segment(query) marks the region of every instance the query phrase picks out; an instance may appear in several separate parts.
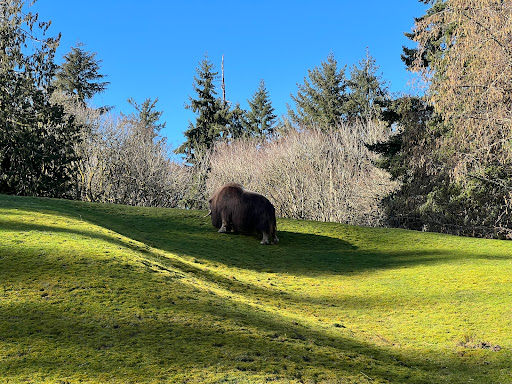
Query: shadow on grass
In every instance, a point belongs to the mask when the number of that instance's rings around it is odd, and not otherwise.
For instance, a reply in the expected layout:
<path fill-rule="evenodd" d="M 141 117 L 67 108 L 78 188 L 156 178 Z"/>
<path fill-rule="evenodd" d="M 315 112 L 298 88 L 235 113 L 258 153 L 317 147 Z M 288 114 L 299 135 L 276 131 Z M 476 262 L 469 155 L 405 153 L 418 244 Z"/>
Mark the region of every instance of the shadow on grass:
<path fill-rule="evenodd" d="M 282 273 L 315 277 L 327 274 L 354 274 L 373 270 L 396 267 L 413 266 L 419 264 L 440 262 L 449 258 L 449 254 L 432 257 L 428 252 L 416 253 L 412 259 L 407 252 L 403 253 L 396 252 L 391 255 L 381 253 L 371 253 L 361 254 L 357 248 L 344 241 L 323 236 L 289 232 L 280 232 L 282 240 L 278 246 L 260 246 L 256 239 L 249 236 L 218 234 L 215 230 L 208 227 L 196 234 L 184 232 L 182 228 L 173 228 L 179 235 L 179 241 L 170 243 L 166 240 L 161 241 L 167 245 L 167 251 L 188 257 L 165 258 L 143 244 L 150 242 L 152 234 L 158 237 L 159 233 L 146 234 L 138 238 L 137 233 L 118 227 L 115 231 L 125 237 L 85 230 L 64 227 L 25 223 L 11 223 L 0 220 L 0 229 L 24 233 L 37 232 L 76 235 L 93 241 L 98 240 L 123 248 L 137 252 L 145 257 L 137 262 L 150 270 L 164 270 L 171 273 L 185 272 L 220 286 L 230 291 L 265 299 L 276 300 L 276 295 L 294 305 L 311 305 L 311 298 L 302 294 L 295 294 L 237 280 L 202 267 L 202 259 L 212 263 L 222 263 L 228 266 L 270 273 Z M 48 250 L 44 243 L 39 249 L 23 250 L 24 254 L 31 253 L 30 257 L 33 262 L 5 264 L 0 269 L 0 282 L 7 276 L 21 282 L 37 275 L 43 270 L 50 273 L 61 271 L 64 266 L 54 259 L 50 261 L 44 257 Z M 380 304 L 373 298 L 344 298 L 341 304 L 339 296 L 330 305 L 348 307 L 375 307 Z M 5 253 L 15 253 L 19 248 L 4 245 L 0 249 Z M 319 241 L 323 243 L 320 250 L 307 245 L 312 241 Z M 165 249 L 164 247 L 153 244 L 154 248 Z M 116 226 L 106 226 L 102 224 L 112 230 Z M 74 263 L 81 263 L 80 257 Z M 2 266 L 2 258 L 0 254 L 0 266 Z M 330 301 L 323 297 L 322 302 Z M 74 250 L 79 254 L 81 249 Z M 24 240 L 19 240 L 21 246 Z M 197 230 L 197 226 L 191 226 Z"/>
<path fill-rule="evenodd" d="M 398 247 L 393 251 L 384 252 L 375 247 L 371 250 L 359 248 L 348 240 L 324 235 L 281 230 L 277 232 L 280 240 L 278 245 L 264 246 L 259 245 L 259 237 L 234 234 L 220 234 L 211 226 L 210 219 L 204 217 L 204 212 L 177 210 L 128 210 L 124 207 L 93 205 L 87 206 L 79 205 L 83 218 L 152 247 L 180 255 L 224 264 L 231 267 L 250 269 L 261 272 L 271 272 L 313 276 L 325 274 L 356 274 L 366 271 L 440 263 L 457 258 L 463 259 L 474 258 L 487 259 L 486 255 L 480 254 L 478 249 L 464 250 L 460 252 L 421 247 L 414 243 L 414 235 L 403 235 L 411 237 L 410 243 Z M 378 244 L 379 238 L 370 240 Z M 502 257 L 512 258 L 512 255 L 503 255 Z"/>
<path fill-rule="evenodd" d="M 428 253 L 416 254 L 410 258 L 400 257 L 400 253 L 387 254 L 379 253 L 361 253 L 358 248 L 343 240 L 320 235 L 279 231 L 280 244 L 271 246 L 261 246 L 257 237 L 234 234 L 220 234 L 208 223 L 191 223 L 190 219 L 198 220 L 197 215 L 191 215 L 180 220 L 174 218 L 167 220 L 139 217 L 134 224 L 126 217 L 121 221 L 116 221 L 106 217 L 96 216 L 87 220 L 118 233 L 128 239 L 117 238 L 113 235 L 72 228 L 38 224 L 0 221 L 0 226 L 5 230 L 27 232 L 31 231 L 72 234 L 88 238 L 100 240 L 140 252 L 148 252 L 144 245 L 149 246 L 183 256 L 188 256 L 200 260 L 207 260 L 213 263 L 221 263 L 231 267 L 243 268 L 263 272 L 287 273 L 299 275 L 340 274 L 350 274 L 365 271 L 431 262 L 442 261 L 439 257 L 429 258 Z"/>
<path fill-rule="evenodd" d="M 3 356 L 0 372 L 4 378 L 14 377 L 39 378 L 52 380 L 85 378 L 102 382 L 117 380 L 121 382 L 172 382 L 203 375 L 205 382 L 217 382 L 230 376 L 239 380 L 247 378 L 252 382 L 269 380 L 326 381 L 342 382 L 347 376 L 364 383 L 367 377 L 370 381 L 402 383 L 460 382 L 457 373 L 464 369 L 468 374 L 483 375 L 497 366 L 477 366 L 449 361 L 408 358 L 343 336 L 324 333 L 301 325 L 274 313 L 268 313 L 253 307 L 205 292 L 198 292 L 176 280 L 161 286 L 156 285 L 153 277 L 148 272 L 130 271 L 116 278 L 106 274 L 109 268 L 97 270 L 82 270 L 82 278 L 88 281 L 109 279 L 108 287 L 93 287 L 82 296 L 63 296 L 56 292 L 40 300 L 0 303 L 0 329 L 2 333 L 1 346 L 10 345 L 11 352 Z"/>
<path fill-rule="evenodd" d="M 64 282 L 60 283 L 67 291 L 26 301 L 0 302 L 0 320 L 1 344 L 9 346 L 10 352 L 3 356 L 0 371 L 5 378 L 16 374 L 26 378 L 47 377 L 51 380 L 83 377 L 100 381 L 160 381 L 185 380 L 187 370 L 208 371 L 210 381 L 219 381 L 237 373 L 243 377 L 260 375 L 258 380 L 270 379 L 318 381 L 349 376 L 357 380 L 400 382 L 461 382 L 469 377 L 483 377 L 496 369 L 505 369 L 507 362 L 497 357 L 493 365 L 474 365 L 446 357 L 413 357 L 363 343 L 343 335 L 341 328 L 339 335 L 306 327 L 288 318 L 189 286 L 176 279 L 167 280 L 159 286 L 153 271 L 143 269 L 118 271 L 123 267 L 112 260 L 100 268 L 79 267 L 71 273 L 85 281 L 108 282 L 88 287 L 66 287 Z M 255 237 L 219 235 L 199 212 L 174 212 L 168 216 L 159 211 L 135 210 L 118 207 L 75 204 L 71 202 L 59 202 L 56 207 L 30 208 L 39 212 L 57 211 L 74 218 L 79 217 L 149 246 L 175 253 L 239 268 L 308 275 L 320 275 L 324 273 L 357 273 L 369 270 L 443 261 L 445 255 L 432 256 L 427 252 L 414 254 L 363 252 L 349 242 L 326 236 L 282 231 L 280 245 L 261 247 Z M 15 280 L 19 288 L 45 273 L 70 274 L 57 260 L 51 260 L 35 250 L 25 255 L 30 261 L 22 269 L 10 270 L 5 266 L 16 261 L 15 248 L 4 247 L 0 265 L 0 278 L 4 285 Z M 139 251 L 141 246 L 107 235 L 70 228 L 3 222 L 2 228 L 17 231 L 41 231 L 77 234 Z M 198 268 L 194 270 L 187 264 L 187 270 L 238 291 L 248 288 L 218 276 L 214 278 Z M 149 251 L 148 256 L 157 257 Z"/>
<path fill-rule="evenodd" d="M 226 265 L 230 267 L 244 268 L 262 272 L 270 272 L 312 276 L 326 274 L 355 274 L 367 271 L 427 264 L 441 263 L 447 260 L 477 258 L 496 258 L 496 256 L 486 256 L 479 253 L 478 249 L 465 250 L 461 251 L 417 248 L 413 235 L 409 244 L 402 245 L 393 251 L 382 251 L 377 248 L 369 249 L 360 249 L 348 240 L 324 235 L 282 230 L 278 232 L 280 244 L 270 246 L 260 246 L 258 237 L 233 234 L 220 234 L 210 225 L 210 219 L 204 216 L 204 212 L 168 209 L 153 209 L 46 199 L 32 200 L 28 199 L 27 209 L 43 213 L 57 212 L 74 219 L 82 219 L 113 231 L 144 245 L 179 255 Z M 49 227 L 26 224 L 25 230 L 36 230 L 75 233 L 79 235 L 96 238 L 144 252 L 144 248 L 138 245 L 95 232 L 76 231 L 69 228 Z M 499 258 L 507 257 L 512 259 L 512 255 L 503 255 Z M 379 238 L 370 240 L 378 243 Z"/>

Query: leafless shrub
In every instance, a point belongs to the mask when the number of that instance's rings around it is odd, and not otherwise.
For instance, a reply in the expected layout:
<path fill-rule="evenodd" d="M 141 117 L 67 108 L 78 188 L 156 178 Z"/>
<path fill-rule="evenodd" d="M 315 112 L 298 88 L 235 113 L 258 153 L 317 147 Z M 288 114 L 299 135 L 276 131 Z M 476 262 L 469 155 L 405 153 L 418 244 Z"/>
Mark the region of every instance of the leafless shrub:
<path fill-rule="evenodd" d="M 215 148 L 210 162 L 211 170 L 206 189 L 210 193 L 225 182 L 238 182 L 249 188 L 266 196 L 274 203 L 278 215 L 292 218 L 340 222 L 358 225 L 375 226 L 381 224 L 383 213 L 379 203 L 395 186 L 386 172 L 375 167 L 372 163 L 375 157 L 365 146 L 365 142 L 376 140 L 375 133 L 366 126 L 358 123 L 341 125 L 328 132 L 312 129 L 290 132 L 285 136 L 264 142 L 252 140 L 238 140 L 231 143 L 219 143 Z"/>
<path fill-rule="evenodd" d="M 76 186 L 77 199 L 144 206 L 206 208 L 208 199 L 214 189 L 227 182 L 239 182 L 248 188 L 267 196 L 275 205 L 278 215 L 292 218 L 339 222 L 371 226 L 379 225 L 383 215 L 379 202 L 394 186 L 386 172 L 373 166 L 374 156 L 364 144 L 381 138 L 383 130 L 378 127 L 361 124 L 343 124 L 328 132 L 313 129 L 291 130 L 284 134 L 266 141 L 246 139 L 218 143 L 213 150 L 206 150 L 197 154 L 197 160 L 192 167 L 172 159 L 171 152 L 163 140 L 148 139 L 132 120 L 109 113 L 103 114 L 88 108 L 69 104 L 67 108 L 83 126 L 83 143 L 79 149 L 80 157 Z"/>
<path fill-rule="evenodd" d="M 95 188 L 88 188 L 88 193 L 94 200 L 140 206 L 179 207 L 186 195 L 186 189 L 190 184 L 191 172 L 182 165 L 171 160 L 170 151 L 163 141 L 155 143 L 151 140 L 143 140 L 137 130 L 125 119 L 118 119 L 110 120 L 106 119 L 96 139 L 100 141 L 95 148 L 99 149 L 89 162 L 88 172 L 89 178 L 93 180 L 96 174 Z M 94 148 L 90 148 L 90 153 L 94 153 Z"/>
<path fill-rule="evenodd" d="M 79 155 L 78 172 L 76 179 L 76 198 L 84 201 L 104 202 L 142 206 L 175 207 L 182 206 L 192 184 L 193 172 L 179 162 L 172 160 L 172 152 L 163 140 L 148 138 L 132 119 L 108 113 L 102 114 L 97 110 L 75 103 L 64 95 L 56 93 L 53 97 L 55 101 L 65 105 L 66 112 L 73 115 L 76 121 L 81 128 L 82 142 L 77 151 Z"/>

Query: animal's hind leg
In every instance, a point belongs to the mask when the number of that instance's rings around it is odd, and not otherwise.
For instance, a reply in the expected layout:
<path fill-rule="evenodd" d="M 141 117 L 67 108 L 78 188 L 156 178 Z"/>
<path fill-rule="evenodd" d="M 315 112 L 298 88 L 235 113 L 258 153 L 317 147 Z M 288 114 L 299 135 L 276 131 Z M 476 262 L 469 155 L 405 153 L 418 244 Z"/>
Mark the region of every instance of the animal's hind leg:
<path fill-rule="evenodd" d="M 263 232 L 263 238 L 261 244 L 277 244 L 279 243 L 279 239 L 277 237 L 276 232 L 276 228 L 275 224 L 271 224 L 269 227 L 269 232 Z"/>
<path fill-rule="evenodd" d="M 269 238 L 269 234 L 267 232 L 263 232 L 263 238 L 261 242 L 260 243 L 260 244 L 265 245 L 271 244 L 270 243 Z"/>
<path fill-rule="evenodd" d="M 277 238 L 277 234 L 276 227 L 274 226 L 272 226 L 271 234 L 272 240 L 272 244 L 277 244 L 279 243 L 279 239 Z"/>
<path fill-rule="evenodd" d="M 218 229 L 218 233 L 224 233 L 228 232 L 227 223 L 223 220 L 222 219 L 222 224 L 219 230 Z"/>
<path fill-rule="evenodd" d="M 231 232 L 232 231 L 232 227 L 230 218 L 224 211 L 221 215 L 221 226 L 218 232 L 221 233 Z"/>

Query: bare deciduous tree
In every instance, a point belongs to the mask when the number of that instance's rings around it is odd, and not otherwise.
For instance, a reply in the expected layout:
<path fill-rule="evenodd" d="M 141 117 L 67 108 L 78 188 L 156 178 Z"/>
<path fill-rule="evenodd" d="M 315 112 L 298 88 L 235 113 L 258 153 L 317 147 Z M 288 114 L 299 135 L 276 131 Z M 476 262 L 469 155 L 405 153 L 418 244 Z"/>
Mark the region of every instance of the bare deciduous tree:
<path fill-rule="evenodd" d="M 445 0 L 442 6 L 417 21 L 414 38 L 419 44 L 413 69 L 423 74 L 425 79 L 430 82 L 429 98 L 437 113 L 444 119 L 445 127 L 440 127 L 443 131 L 437 140 L 436 157 L 441 160 L 431 162 L 431 173 L 447 172 L 455 186 L 462 191 L 451 199 L 459 201 L 462 208 L 452 214 L 457 217 L 456 224 L 461 227 L 487 227 L 491 232 L 508 231 L 512 222 L 512 183 L 510 176 L 512 169 L 512 46 L 512 3 L 508 1 L 480 0 Z M 428 52 L 432 41 L 439 41 L 437 53 Z M 428 66 L 425 65 L 425 57 L 429 59 Z"/>

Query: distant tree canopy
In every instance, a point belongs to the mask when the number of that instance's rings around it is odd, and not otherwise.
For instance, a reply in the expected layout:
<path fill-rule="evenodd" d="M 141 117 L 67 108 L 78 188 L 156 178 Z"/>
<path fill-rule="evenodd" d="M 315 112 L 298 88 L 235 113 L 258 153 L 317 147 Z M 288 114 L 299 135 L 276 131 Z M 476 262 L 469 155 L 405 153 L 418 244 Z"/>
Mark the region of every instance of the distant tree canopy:
<path fill-rule="evenodd" d="M 52 83 L 55 73 L 54 55 L 61 37 L 43 37 L 49 26 L 48 22 L 39 22 L 37 14 L 25 13 L 26 3 L 21 0 L 9 0 L 0 2 L 0 174 L 0 193 L 57 197 L 69 195 L 72 185 L 76 156 L 75 148 L 80 139 L 73 117 L 64 113 L 64 107 L 51 103 L 50 98 L 53 91 Z"/>
<path fill-rule="evenodd" d="M 186 140 L 176 151 L 176 153 L 185 155 L 188 163 L 194 163 L 198 151 L 203 151 L 208 150 L 227 128 L 228 122 L 228 110 L 226 106 L 217 95 L 215 82 L 218 77 L 218 72 L 215 72 L 214 66 L 206 54 L 200 63 L 200 67 L 196 69 L 197 74 L 194 78 L 194 89 L 197 95 L 196 99 L 190 97 L 190 102 L 186 107 L 194 112 L 197 116 L 195 123 L 190 122 L 188 130 L 184 133 Z"/>
<path fill-rule="evenodd" d="M 292 95 L 292 99 L 295 103 L 295 110 L 288 106 L 288 114 L 293 123 L 303 126 L 315 126 L 325 130 L 331 129 L 344 121 L 357 119 L 367 121 L 381 120 L 390 100 L 385 83 L 377 72 L 378 68 L 374 59 L 367 50 L 366 57 L 357 64 L 353 66 L 350 73 L 351 77 L 347 79 L 344 67 L 339 70 L 337 61 L 332 53 L 327 57 L 327 61 L 322 62 L 320 66 L 308 71 L 308 78 L 304 78 L 304 84 L 299 84 L 297 95 Z"/>

